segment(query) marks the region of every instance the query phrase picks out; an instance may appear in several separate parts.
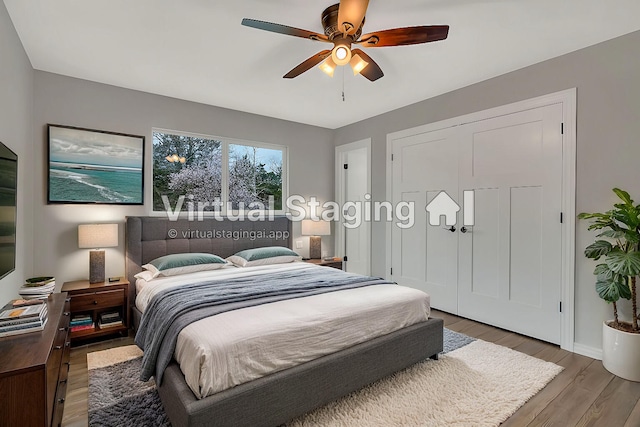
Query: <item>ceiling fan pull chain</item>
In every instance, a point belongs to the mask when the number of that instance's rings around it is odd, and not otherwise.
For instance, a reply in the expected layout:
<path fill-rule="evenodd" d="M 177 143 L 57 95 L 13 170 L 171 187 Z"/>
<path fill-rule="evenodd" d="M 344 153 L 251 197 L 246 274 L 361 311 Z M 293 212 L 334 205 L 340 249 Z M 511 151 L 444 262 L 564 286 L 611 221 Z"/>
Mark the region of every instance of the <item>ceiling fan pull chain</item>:
<path fill-rule="evenodd" d="M 345 102 L 345 67 L 342 67 L 342 75 L 343 73 L 342 80 L 342 101 Z"/>

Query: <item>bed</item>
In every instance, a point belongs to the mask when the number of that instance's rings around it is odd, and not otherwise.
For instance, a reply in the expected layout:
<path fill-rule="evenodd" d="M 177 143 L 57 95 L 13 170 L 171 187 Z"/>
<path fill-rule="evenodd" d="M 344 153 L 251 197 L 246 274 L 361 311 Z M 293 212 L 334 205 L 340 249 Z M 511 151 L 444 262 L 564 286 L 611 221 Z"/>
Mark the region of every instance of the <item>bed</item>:
<path fill-rule="evenodd" d="M 276 426 L 377 380 L 429 357 L 435 358 L 442 349 L 443 320 L 431 318 L 420 319 L 406 315 L 396 327 L 383 335 L 368 337 L 347 346 L 343 343 L 339 350 L 253 378 L 243 380 L 232 386 L 220 384 L 198 389 L 193 380 L 185 377 L 180 365 L 189 361 L 179 351 L 164 371 L 158 390 L 168 416 L 174 426 Z M 291 247 L 291 223 L 286 217 L 279 217 L 267 222 L 233 221 L 227 220 L 189 221 L 185 219 L 170 222 L 167 218 L 147 217 L 128 217 L 126 221 L 126 271 L 130 283 L 136 283 L 135 275 L 142 270 L 142 265 L 158 257 L 170 254 L 202 252 L 215 254 L 226 257 L 244 249 L 274 246 Z M 333 270 L 328 268 L 295 263 L 288 267 L 272 266 L 263 268 L 268 274 L 270 269 L 281 269 L 306 271 L 310 269 Z M 136 330 L 140 323 L 146 302 L 132 308 L 132 318 Z M 295 314 L 296 305 L 282 300 L 283 312 Z M 375 284 L 369 288 L 384 293 L 393 285 Z M 214 317 L 226 318 L 227 324 L 233 326 L 236 313 Z M 130 301 L 135 301 L 137 286 L 130 286 Z M 373 324 L 379 316 L 365 313 Z M 353 292 L 356 299 L 360 288 L 338 292 Z M 241 332 L 230 330 L 227 335 L 233 336 Z M 313 301 L 322 301 L 322 295 L 316 295 Z M 327 336 L 326 342 L 330 342 L 335 337 Z M 146 291 L 140 291 L 142 301 Z M 258 306 L 251 310 L 263 310 Z"/>

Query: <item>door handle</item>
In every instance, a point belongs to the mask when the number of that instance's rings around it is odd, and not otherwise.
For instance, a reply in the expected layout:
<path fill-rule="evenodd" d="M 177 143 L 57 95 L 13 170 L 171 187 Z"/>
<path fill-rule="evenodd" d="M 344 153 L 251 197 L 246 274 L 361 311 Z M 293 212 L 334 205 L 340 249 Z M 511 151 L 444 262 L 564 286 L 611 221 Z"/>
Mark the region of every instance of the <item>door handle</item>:
<path fill-rule="evenodd" d="M 460 230 L 462 233 L 466 233 L 468 230 L 464 225 Z"/>
<path fill-rule="evenodd" d="M 446 230 L 451 232 L 455 232 L 456 230 L 455 226 L 451 226 L 450 228 L 443 228 Z"/>

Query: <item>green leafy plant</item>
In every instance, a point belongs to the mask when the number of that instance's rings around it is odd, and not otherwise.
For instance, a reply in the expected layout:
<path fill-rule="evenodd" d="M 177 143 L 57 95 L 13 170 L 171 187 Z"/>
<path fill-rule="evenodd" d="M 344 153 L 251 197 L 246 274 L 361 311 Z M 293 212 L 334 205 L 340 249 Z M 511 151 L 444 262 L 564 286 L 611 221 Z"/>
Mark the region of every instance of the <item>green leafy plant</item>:
<path fill-rule="evenodd" d="M 596 290 L 599 296 L 606 301 L 613 304 L 614 318 L 613 327 L 630 332 L 639 333 L 636 284 L 637 277 L 640 273 L 640 205 L 635 205 L 628 192 L 614 187 L 614 192 L 622 202 L 614 204 L 613 209 L 603 213 L 581 213 L 577 218 L 591 220 L 588 230 L 602 230 L 597 236 L 597 240 L 586 248 L 584 253 L 586 257 L 598 261 L 602 258 L 603 262 L 596 265 L 594 272 L 596 276 Z M 631 324 L 619 321 L 617 303 L 620 298 L 632 300 L 632 320 Z"/>

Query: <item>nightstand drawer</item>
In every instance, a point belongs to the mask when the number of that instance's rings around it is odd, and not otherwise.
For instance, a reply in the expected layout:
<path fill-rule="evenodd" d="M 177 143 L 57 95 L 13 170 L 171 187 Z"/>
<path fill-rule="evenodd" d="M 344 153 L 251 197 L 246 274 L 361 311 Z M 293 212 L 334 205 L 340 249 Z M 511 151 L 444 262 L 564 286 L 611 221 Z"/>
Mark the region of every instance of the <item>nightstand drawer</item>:
<path fill-rule="evenodd" d="M 342 261 L 325 261 L 319 265 L 324 266 L 338 269 L 342 270 L 343 266 L 343 265 Z"/>
<path fill-rule="evenodd" d="M 115 289 L 113 290 L 106 290 L 72 295 L 71 300 L 71 311 L 76 312 L 88 310 L 92 310 L 98 308 L 122 306 L 125 301 L 125 296 L 124 289 Z"/>

